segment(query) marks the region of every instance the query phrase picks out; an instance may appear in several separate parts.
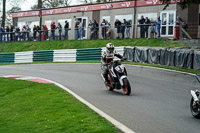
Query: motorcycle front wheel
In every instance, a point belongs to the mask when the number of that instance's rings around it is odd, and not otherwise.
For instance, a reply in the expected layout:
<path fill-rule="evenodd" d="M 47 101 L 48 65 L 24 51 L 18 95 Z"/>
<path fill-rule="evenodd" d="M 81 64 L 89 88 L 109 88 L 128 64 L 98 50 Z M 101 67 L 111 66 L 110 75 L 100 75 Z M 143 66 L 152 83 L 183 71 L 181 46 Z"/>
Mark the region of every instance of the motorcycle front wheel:
<path fill-rule="evenodd" d="M 127 78 L 124 78 L 123 80 L 123 84 L 122 88 L 123 92 L 127 95 L 130 95 L 131 91 L 131 87 L 129 82 Z"/>
<path fill-rule="evenodd" d="M 196 118 L 200 119 L 200 109 L 198 105 L 197 106 L 192 96 L 190 103 L 190 108 L 192 115 Z"/>

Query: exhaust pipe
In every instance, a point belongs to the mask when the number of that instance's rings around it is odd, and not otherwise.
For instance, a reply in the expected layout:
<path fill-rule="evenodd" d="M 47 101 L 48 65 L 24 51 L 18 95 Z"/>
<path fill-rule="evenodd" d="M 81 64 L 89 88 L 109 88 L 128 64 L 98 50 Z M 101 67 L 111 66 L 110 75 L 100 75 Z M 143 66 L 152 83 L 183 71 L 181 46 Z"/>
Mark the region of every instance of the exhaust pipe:
<path fill-rule="evenodd" d="M 195 92 L 196 91 L 191 90 L 191 94 L 195 102 L 199 102 L 199 100 Z"/>

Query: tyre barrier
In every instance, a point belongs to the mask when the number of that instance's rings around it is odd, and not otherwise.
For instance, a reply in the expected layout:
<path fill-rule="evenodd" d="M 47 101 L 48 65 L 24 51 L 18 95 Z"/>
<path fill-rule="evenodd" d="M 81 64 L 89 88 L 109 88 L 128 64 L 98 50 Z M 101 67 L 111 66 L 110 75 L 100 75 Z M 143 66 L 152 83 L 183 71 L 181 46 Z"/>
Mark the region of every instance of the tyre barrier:
<path fill-rule="evenodd" d="M 173 66 L 182 68 L 199 70 L 200 68 L 200 50 L 196 50 L 177 48 L 168 48 L 150 47 L 125 47 L 124 50 L 124 55 L 129 61 L 142 63 L 155 64 L 170 66 Z"/>

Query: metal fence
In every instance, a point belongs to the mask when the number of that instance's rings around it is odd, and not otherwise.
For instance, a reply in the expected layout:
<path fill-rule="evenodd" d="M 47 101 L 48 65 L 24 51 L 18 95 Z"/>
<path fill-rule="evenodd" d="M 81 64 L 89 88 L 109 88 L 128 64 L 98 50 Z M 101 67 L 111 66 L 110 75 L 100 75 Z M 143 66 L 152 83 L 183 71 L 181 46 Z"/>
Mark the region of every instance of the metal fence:
<path fill-rule="evenodd" d="M 77 40 L 88 39 L 92 40 L 97 39 L 111 39 L 138 38 L 155 38 L 159 37 L 159 33 L 165 37 L 174 37 L 175 28 L 172 25 L 167 31 L 164 27 L 159 30 L 161 31 L 158 31 L 155 24 L 150 24 L 152 25 L 138 25 L 120 26 L 106 25 L 108 26 L 91 27 L 87 26 L 81 28 L 77 28 L 61 29 L 63 30 L 58 29 L 54 29 L 46 31 L 44 30 L 36 30 L 29 32 L 25 31 L 25 32 L 16 31 L 14 32 L 0 32 L 0 42 L 6 42 L 27 41 L 33 41 L 54 40 Z M 189 25 L 187 29 L 185 29 L 182 27 L 180 27 L 179 36 L 180 39 L 191 39 L 190 34 L 197 34 L 199 30 L 192 25 Z"/>

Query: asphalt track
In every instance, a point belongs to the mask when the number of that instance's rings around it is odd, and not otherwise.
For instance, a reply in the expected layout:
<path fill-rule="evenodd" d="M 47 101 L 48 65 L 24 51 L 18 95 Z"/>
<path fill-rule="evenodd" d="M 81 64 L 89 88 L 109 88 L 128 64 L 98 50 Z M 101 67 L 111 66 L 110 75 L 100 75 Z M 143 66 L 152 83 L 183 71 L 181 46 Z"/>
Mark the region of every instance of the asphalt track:
<path fill-rule="evenodd" d="M 128 127 L 137 133 L 200 133 L 200 120 L 192 117 L 189 109 L 190 97 L 190 90 L 193 89 L 200 88 L 200 85 L 197 81 L 194 76 L 189 75 L 176 72 L 173 72 L 157 69 L 142 67 L 130 66 L 126 66 L 128 73 L 128 78 L 131 84 L 132 92 L 130 96 L 124 95 L 121 90 L 112 92 L 106 90 L 100 75 L 101 71 L 100 68 L 100 64 L 78 64 L 74 63 L 70 64 L 64 63 L 55 63 L 51 64 L 38 64 L 14 65 L 0 66 L 0 74 L 7 75 L 21 75 L 39 77 L 55 81 L 65 86 L 92 104 Z"/>

